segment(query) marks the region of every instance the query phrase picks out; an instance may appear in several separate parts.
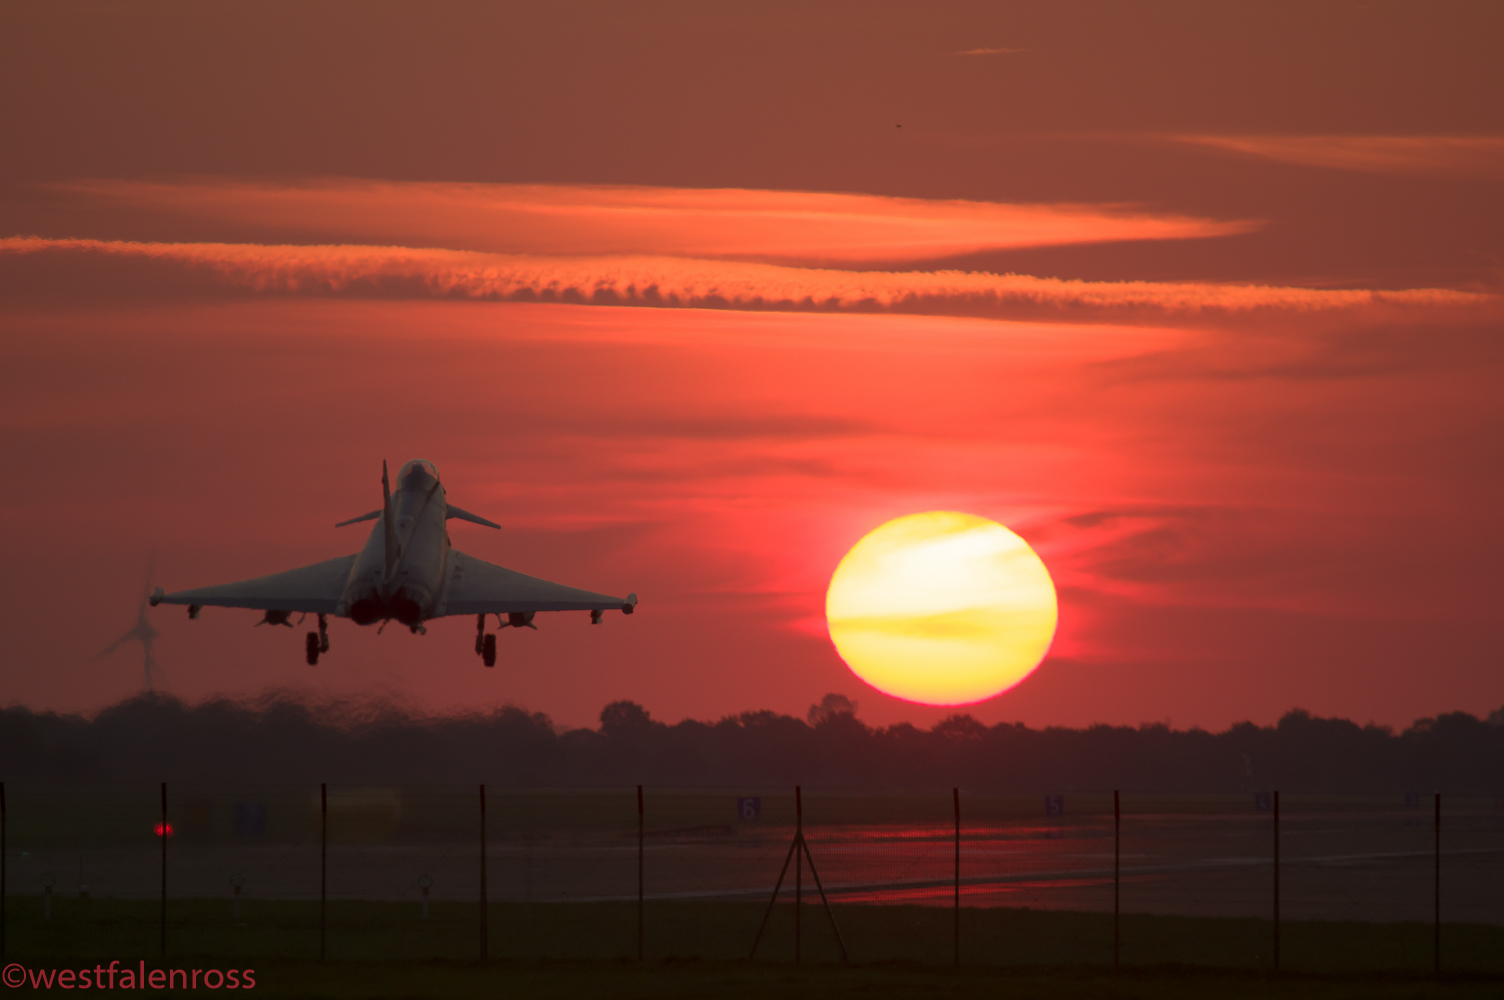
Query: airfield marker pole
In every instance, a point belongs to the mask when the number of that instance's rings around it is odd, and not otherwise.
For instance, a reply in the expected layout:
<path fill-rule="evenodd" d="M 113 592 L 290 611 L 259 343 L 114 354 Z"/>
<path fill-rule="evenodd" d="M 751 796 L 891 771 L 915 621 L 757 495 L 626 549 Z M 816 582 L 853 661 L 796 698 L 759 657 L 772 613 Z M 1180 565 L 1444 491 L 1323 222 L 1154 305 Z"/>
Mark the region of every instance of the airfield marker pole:
<path fill-rule="evenodd" d="M 0 782 L 0 956 L 5 955 L 6 937 L 5 914 L 6 902 L 6 835 L 7 817 L 4 782 Z"/>
<path fill-rule="evenodd" d="M 160 906 L 160 950 L 163 957 L 167 954 L 167 844 L 169 831 L 167 813 L 167 784 L 164 780 L 160 785 L 161 817 L 159 831 L 161 846 L 161 883 Z"/>
<path fill-rule="evenodd" d="M 643 786 L 639 784 L 637 790 L 638 837 L 637 866 L 638 885 L 637 928 L 637 956 L 639 962 L 643 961 L 645 952 L 644 901 L 644 815 Z"/>
<path fill-rule="evenodd" d="M 1273 833 L 1273 940 L 1272 945 L 1273 969 L 1278 972 L 1280 968 L 1280 821 L 1279 793 L 1276 789 L 1272 797 Z"/>
<path fill-rule="evenodd" d="M 1435 795 L 1434 818 L 1434 963 L 1434 973 L 1440 975 L 1442 969 L 1441 960 L 1441 853 L 1440 849 L 1441 837 L 1441 793 L 1437 791 Z"/>
<path fill-rule="evenodd" d="M 795 855 L 795 964 L 800 964 L 802 940 L 801 934 L 802 890 L 802 874 L 803 854 L 797 849 Z M 804 842 L 802 830 L 802 787 L 796 785 L 796 846 L 802 846 Z"/>
<path fill-rule="evenodd" d="M 479 787 L 480 855 L 480 882 L 479 891 L 480 913 L 480 956 L 483 960 L 488 958 L 488 909 L 487 886 L 487 850 L 485 784 L 481 783 Z"/>
<path fill-rule="evenodd" d="M 327 869 L 327 783 L 321 783 L 321 864 L 320 905 L 320 961 L 326 960 Z"/>
<path fill-rule="evenodd" d="M 959 792 L 958 787 L 953 787 L 954 825 L 954 871 L 953 894 L 954 899 L 953 938 L 953 956 L 955 966 L 960 966 L 960 877 L 961 855 L 961 822 Z"/>
<path fill-rule="evenodd" d="M 1120 945 L 1120 866 L 1121 826 L 1120 791 L 1114 790 L 1114 856 L 1113 963 L 1114 970 L 1119 968 Z"/>

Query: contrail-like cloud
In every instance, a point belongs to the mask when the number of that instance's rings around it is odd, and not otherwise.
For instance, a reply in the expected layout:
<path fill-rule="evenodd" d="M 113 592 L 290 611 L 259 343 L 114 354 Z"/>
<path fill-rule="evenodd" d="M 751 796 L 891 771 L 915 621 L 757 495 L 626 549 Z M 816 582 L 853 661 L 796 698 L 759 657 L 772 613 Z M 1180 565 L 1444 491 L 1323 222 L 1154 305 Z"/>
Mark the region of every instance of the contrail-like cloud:
<path fill-rule="evenodd" d="M 557 256 L 492 254 L 458 250 L 346 245 L 275 245 L 207 243 L 151 243 L 17 237 L 0 240 L 0 259 L 58 260 L 67 266 L 87 261 L 150 262 L 164 268 L 164 280 L 190 278 L 217 286 L 260 293 L 522 301 L 548 301 L 635 306 L 824 311 L 882 311 L 1003 317 L 1085 313 L 1236 314 L 1259 311 L 1312 312 L 1380 307 L 1399 308 L 1470 307 L 1494 301 L 1494 296 L 1445 289 L 1351 290 L 1201 283 L 1101 282 L 961 271 L 895 272 L 801 268 L 748 262 L 651 256 Z"/>
<path fill-rule="evenodd" d="M 1175 141 L 1286 163 L 1353 171 L 1446 177 L 1463 176 L 1504 177 L 1504 136 L 1392 136 L 1186 135 L 1173 136 Z"/>
<path fill-rule="evenodd" d="M 1192 239 L 1231 235 L 1259 228 L 1258 222 L 1217 220 L 1151 212 L 1124 205 L 1022 204 L 816 192 L 583 185 L 432 183 L 329 179 L 294 184 L 213 180 L 164 183 L 111 180 L 78 181 L 48 186 L 66 195 L 109 206 L 214 221 L 263 243 L 271 233 L 277 240 L 441 247 L 499 253 L 713 257 L 781 263 L 849 264 L 920 261 L 1002 249 L 1123 241 Z"/>

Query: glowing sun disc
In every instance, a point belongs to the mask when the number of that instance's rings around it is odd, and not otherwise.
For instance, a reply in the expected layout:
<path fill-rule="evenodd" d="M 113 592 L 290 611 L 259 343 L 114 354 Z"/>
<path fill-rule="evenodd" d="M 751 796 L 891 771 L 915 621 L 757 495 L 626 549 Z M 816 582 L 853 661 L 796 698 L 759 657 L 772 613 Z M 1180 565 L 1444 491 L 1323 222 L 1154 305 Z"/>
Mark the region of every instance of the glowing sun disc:
<path fill-rule="evenodd" d="M 828 589 L 826 607 L 828 630 L 838 653 L 856 675 L 880 691 L 910 701 L 935 705 L 956 705 L 986 700 L 1018 684 L 1040 664 L 1051 646 L 1058 621 L 1057 591 L 1043 562 L 1021 538 L 995 521 L 964 513 L 939 511 L 909 515 L 886 523 L 862 538 L 838 564 Z"/>

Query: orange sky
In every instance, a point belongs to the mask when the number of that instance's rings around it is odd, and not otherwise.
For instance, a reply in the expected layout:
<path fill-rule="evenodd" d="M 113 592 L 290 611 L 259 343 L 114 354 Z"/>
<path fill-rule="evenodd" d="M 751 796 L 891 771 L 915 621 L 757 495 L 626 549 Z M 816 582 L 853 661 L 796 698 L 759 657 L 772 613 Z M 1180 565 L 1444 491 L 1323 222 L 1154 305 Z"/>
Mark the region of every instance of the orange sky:
<path fill-rule="evenodd" d="M 886 518 L 937 507 L 970 511 L 1007 523 L 1040 551 L 1061 590 L 1060 636 L 1051 659 L 1018 689 L 969 710 L 982 719 L 1048 724 L 1270 721 L 1291 707 L 1395 724 L 1454 708 L 1483 713 L 1504 704 L 1500 659 L 1500 261 L 1504 259 L 1504 71 L 1489 49 L 1502 18 L 1487 4 L 1250 7 L 1245 15 L 1198 5 L 759 6 L 249 5 L 13 4 L 0 13 L 0 457 L 11 473 L 0 540 L 0 621 L 13 645 L 0 670 L 0 702 L 73 710 L 97 708 L 139 687 L 137 655 L 92 656 L 129 626 L 148 552 L 169 589 L 249 576 L 354 551 L 362 529 L 330 526 L 373 507 L 381 461 L 434 460 L 455 502 L 509 529 L 455 528 L 455 546 L 524 571 L 642 599 L 642 614 L 592 629 L 569 616 L 501 635 L 501 667 L 485 672 L 469 652 L 470 624 L 442 622 L 422 638 L 335 625 L 332 655 L 308 669 L 297 636 L 236 612 L 154 613 L 166 689 L 190 699 L 292 687 L 327 696 L 385 695 L 437 711 L 515 702 L 578 726 L 621 697 L 672 721 L 766 707 L 798 714 L 828 690 L 852 695 L 868 721 L 932 723 L 945 713 L 883 697 L 845 671 L 821 628 L 824 584 L 845 549 Z"/>

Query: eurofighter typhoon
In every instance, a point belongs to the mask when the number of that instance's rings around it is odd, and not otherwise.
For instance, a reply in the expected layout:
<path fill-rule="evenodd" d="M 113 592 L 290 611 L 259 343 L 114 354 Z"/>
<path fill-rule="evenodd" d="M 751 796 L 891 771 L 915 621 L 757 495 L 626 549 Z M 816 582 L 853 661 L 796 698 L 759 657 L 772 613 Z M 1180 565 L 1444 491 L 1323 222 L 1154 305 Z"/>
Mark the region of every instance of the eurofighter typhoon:
<path fill-rule="evenodd" d="M 377 522 L 359 553 L 264 577 L 172 593 L 156 588 L 149 603 L 187 605 L 189 619 L 197 619 L 202 606 L 263 610 L 262 624 L 293 626 L 291 614 L 317 614 L 318 631 L 306 633 L 306 659 L 311 666 L 329 649 L 327 617 L 345 617 L 363 626 L 395 620 L 415 633 L 425 633 L 425 621 L 446 616 L 475 615 L 478 623 L 474 649 L 488 668 L 496 663 L 496 634 L 486 632 L 486 615 L 496 615 L 499 627 L 531 627 L 535 613 L 551 611 L 588 611 L 593 625 L 610 609 L 632 615 L 638 599 L 635 593 L 622 598 L 577 589 L 526 575 L 471 557 L 451 547 L 446 521 L 456 518 L 499 530 L 498 524 L 449 504 L 436 468 L 425 460 L 413 460 L 398 471 L 396 492 L 391 491 L 385 461 L 382 474 L 383 508 L 337 524 L 336 528 L 372 519 Z"/>

